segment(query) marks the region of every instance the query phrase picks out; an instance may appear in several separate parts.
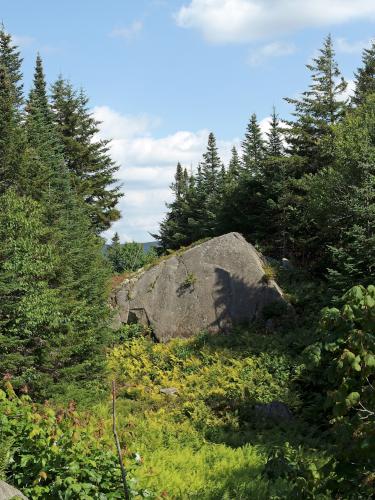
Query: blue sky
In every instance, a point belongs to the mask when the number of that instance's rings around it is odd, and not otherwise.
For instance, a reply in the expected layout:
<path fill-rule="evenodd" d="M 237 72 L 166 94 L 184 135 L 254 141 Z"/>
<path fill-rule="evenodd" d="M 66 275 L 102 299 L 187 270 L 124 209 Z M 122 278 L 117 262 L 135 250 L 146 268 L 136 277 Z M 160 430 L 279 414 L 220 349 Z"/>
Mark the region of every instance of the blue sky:
<path fill-rule="evenodd" d="M 95 115 L 103 121 L 101 136 L 112 138 L 112 156 L 121 165 L 119 176 L 124 187 L 125 196 L 121 202 L 122 218 L 106 236 L 117 230 L 123 240 L 150 241 L 149 231 L 155 232 L 165 210 L 164 203 L 171 196 L 168 189 L 178 160 L 189 167 L 197 164 L 204 150 L 209 130 L 216 134 L 223 159 L 227 161 L 231 146 L 240 141 L 251 113 L 256 112 L 264 130 L 267 126 L 267 119 L 274 104 L 282 117 L 286 117 L 290 110 L 282 97 L 298 95 L 308 85 L 308 73 L 304 67 L 321 45 L 324 37 L 330 32 L 334 38 L 340 69 L 349 81 L 353 79 L 353 71 L 360 65 L 361 51 L 375 35 L 375 0 L 65 0 L 61 2 L 42 0 L 0 0 L 1 18 L 20 46 L 24 57 L 24 71 L 26 88 L 30 82 L 37 50 L 42 55 L 48 80 L 52 82 L 61 73 L 79 87 L 86 89 Z"/>

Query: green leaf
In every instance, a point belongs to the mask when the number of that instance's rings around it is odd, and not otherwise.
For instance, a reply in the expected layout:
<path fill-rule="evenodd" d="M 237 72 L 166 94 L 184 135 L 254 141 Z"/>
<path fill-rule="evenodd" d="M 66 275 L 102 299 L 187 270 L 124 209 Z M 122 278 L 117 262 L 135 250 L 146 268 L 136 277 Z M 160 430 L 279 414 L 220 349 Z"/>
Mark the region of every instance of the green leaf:
<path fill-rule="evenodd" d="M 371 354 L 367 354 L 364 358 L 365 365 L 368 367 L 373 368 L 375 367 L 375 355 Z"/>
<path fill-rule="evenodd" d="M 357 392 L 352 392 L 347 396 L 345 400 L 346 408 L 348 409 L 354 406 L 359 403 L 360 398 L 360 394 Z"/>

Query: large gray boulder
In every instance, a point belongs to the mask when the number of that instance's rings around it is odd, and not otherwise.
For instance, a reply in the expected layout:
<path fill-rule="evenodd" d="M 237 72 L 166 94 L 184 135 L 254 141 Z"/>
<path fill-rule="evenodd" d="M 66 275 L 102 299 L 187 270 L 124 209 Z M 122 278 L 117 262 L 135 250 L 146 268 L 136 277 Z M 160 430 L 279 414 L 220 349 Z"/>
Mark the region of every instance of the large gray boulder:
<path fill-rule="evenodd" d="M 112 294 L 111 303 L 115 311 L 114 328 L 118 327 L 125 323 L 139 323 L 151 326 L 157 339 L 164 342 L 177 337 L 189 337 L 204 329 L 214 333 L 228 330 L 235 324 L 248 323 L 255 319 L 265 306 L 275 301 L 283 301 L 282 292 L 275 282 L 268 279 L 264 272 L 262 259 L 254 247 L 250 244 L 238 233 L 230 233 L 215 238 L 171 256 L 157 265 L 122 283 Z"/>
<path fill-rule="evenodd" d="M 1 500 L 22 499 L 27 500 L 27 497 L 26 497 L 18 490 L 12 486 L 0 480 L 0 500 Z"/>

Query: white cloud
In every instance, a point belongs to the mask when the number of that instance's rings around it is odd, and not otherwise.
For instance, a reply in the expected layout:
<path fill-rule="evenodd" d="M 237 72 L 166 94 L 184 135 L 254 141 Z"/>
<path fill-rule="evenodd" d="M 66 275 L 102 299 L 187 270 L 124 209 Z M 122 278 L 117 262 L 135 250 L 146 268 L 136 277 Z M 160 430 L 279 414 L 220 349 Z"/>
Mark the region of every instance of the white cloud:
<path fill-rule="evenodd" d="M 257 48 L 250 51 L 247 61 L 251 66 L 257 66 L 269 59 L 272 58 L 290 55 L 296 52 L 296 46 L 292 43 L 276 41 Z"/>
<path fill-rule="evenodd" d="M 334 44 L 335 48 L 338 52 L 350 54 L 358 53 L 363 51 L 363 49 L 368 48 L 371 44 L 371 40 L 363 41 L 365 40 L 355 41 L 349 41 L 345 38 L 336 38 Z"/>
<path fill-rule="evenodd" d="M 159 119 L 147 115 L 133 116 L 123 115 L 106 106 L 94 108 L 93 113 L 95 118 L 102 122 L 99 138 L 113 138 L 110 146 L 112 158 L 121 166 L 117 176 L 123 187 L 125 195 L 120 204 L 120 209 L 124 217 L 114 225 L 105 235 L 108 239 L 113 235 L 114 231 L 118 231 L 123 240 L 145 241 L 151 239 L 147 232 L 157 232 L 159 223 L 163 219 L 165 212 L 165 202 L 170 201 L 171 195 L 169 188 L 173 178 L 178 160 L 187 168 L 195 167 L 201 159 L 206 148 L 209 131 L 205 129 L 194 132 L 190 131 L 177 131 L 163 137 L 155 137 L 152 130 L 160 123 Z M 240 142 L 235 139 L 231 141 L 218 141 L 218 147 L 223 162 L 228 163 L 231 153 L 231 146 Z"/>
<path fill-rule="evenodd" d="M 143 25 L 142 21 L 136 20 L 126 27 L 113 29 L 110 35 L 113 37 L 117 37 L 122 38 L 129 40 L 134 38 L 138 36 L 142 30 L 143 29 Z"/>
<path fill-rule="evenodd" d="M 21 48 L 25 48 L 30 46 L 34 44 L 36 42 L 35 38 L 34 38 L 30 36 L 16 35 L 12 35 L 12 40 L 14 44 L 15 45 Z"/>
<path fill-rule="evenodd" d="M 272 117 L 270 116 L 264 118 L 259 122 L 259 126 L 261 130 L 263 137 L 266 138 L 267 136 L 267 134 L 270 130 Z"/>
<path fill-rule="evenodd" d="M 300 29 L 312 27 L 326 27 L 356 20 L 369 19 L 375 19 L 375 2 L 371 0 L 250 0 L 191 0 L 188 4 L 181 7 L 175 16 L 177 24 L 181 27 L 198 29 L 208 41 L 215 43 L 248 42 L 272 36 L 277 36 L 289 33 Z"/>
<path fill-rule="evenodd" d="M 354 94 L 355 86 L 355 81 L 351 79 L 347 79 L 347 87 L 345 91 L 341 94 L 340 99 L 341 101 L 345 101 L 350 98 Z"/>

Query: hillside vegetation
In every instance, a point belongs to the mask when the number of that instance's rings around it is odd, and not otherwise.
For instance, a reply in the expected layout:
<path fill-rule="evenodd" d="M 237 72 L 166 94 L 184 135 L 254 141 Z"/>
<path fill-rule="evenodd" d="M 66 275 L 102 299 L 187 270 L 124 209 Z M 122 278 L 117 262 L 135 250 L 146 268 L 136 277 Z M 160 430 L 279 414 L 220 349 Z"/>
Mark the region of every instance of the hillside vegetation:
<path fill-rule="evenodd" d="M 212 132 L 200 166 L 191 174 L 179 163 L 172 188 L 174 196 L 157 236 L 162 247 L 145 252 L 139 243 L 121 244 L 117 234 L 108 248 L 100 234 L 121 216 L 116 206 L 121 195 L 115 179 L 118 168 L 109 155 L 109 142 L 97 139 L 100 125 L 93 119 L 85 92 L 76 90 L 69 81 L 59 77 L 48 92 L 41 57 L 37 56 L 33 82 L 28 96 L 24 96 L 20 54 L 3 25 L 0 34 L 0 476 L 33 499 L 110 499 L 126 497 L 113 436 L 111 383 L 115 381 L 117 428 L 131 498 L 216 499 L 373 499 L 375 469 L 375 44 L 364 51 L 362 64 L 355 74 L 355 92 L 350 99 L 345 97 L 346 86 L 335 59 L 332 40 L 329 36 L 308 68 L 312 82 L 299 99 L 286 99 L 292 107 L 292 119 L 283 122 L 274 109 L 270 132 L 263 137 L 255 113 L 251 117 L 240 152 L 234 148 L 229 166 L 222 165 Z M 267 307 L 256 321 L 215 337 L 202 330 L 195 338 L 156 344 L 150 330 L 130 324 L 115 332 L 110 329 L 109 291 L 127 275 L 203 238 L 239 231 L 268 258 L 266 277 L 277 279 L 293 309 Z M 279 412 L 269 414 L 270 402 Z"/>

